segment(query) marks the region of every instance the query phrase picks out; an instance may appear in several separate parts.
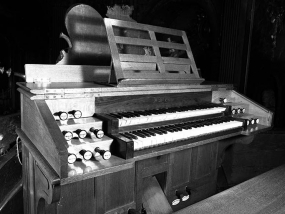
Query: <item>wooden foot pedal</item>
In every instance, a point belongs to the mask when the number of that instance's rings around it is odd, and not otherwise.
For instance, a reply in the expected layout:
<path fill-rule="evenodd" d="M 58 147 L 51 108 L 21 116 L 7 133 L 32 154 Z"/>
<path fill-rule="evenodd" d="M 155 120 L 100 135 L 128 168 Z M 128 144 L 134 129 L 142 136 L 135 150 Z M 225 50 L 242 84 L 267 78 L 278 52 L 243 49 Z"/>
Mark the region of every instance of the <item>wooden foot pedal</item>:
<path fill-rule="evenodd" d="M 172 209 L 169 204 L 166 197 L 159 184 L 156 178 L 154 177 L 149 177 L 144 180 L 144 184 L 143 188 L 144 190 L 142 199 L 143 205 L 146 210 L 148 214 L 152 213 L 159 214 L 169 214 L 173 212 Z"/>

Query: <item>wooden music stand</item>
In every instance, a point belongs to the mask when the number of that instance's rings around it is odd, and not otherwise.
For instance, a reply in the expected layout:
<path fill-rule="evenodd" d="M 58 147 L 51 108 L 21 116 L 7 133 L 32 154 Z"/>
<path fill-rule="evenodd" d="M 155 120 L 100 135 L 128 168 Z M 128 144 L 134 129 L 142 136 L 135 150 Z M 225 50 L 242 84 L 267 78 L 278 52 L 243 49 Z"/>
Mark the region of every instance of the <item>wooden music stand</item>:
<path fill-rule="evenodd" d="M 119 86 L 125 85 L 156 84 L 199 84 L 204 80 L 199 75 L 186 34 L 184 31 L 142 24 L 134 22 L 123 21 L 114 19 L 105 18 L 104 20 L 112 57 L 112 68 L 109 83 Z M 140 49 L 143 51 L 129 51 L 134 49 Z"/>

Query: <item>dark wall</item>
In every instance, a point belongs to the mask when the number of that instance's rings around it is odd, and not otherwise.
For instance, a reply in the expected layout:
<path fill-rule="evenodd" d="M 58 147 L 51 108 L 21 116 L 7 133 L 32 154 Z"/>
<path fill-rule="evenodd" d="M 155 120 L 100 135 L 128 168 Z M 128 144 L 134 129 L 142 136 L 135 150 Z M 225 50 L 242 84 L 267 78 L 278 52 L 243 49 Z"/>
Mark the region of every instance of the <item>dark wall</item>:
<path fill-rule="evenodd" d="M 285 81 L 285 36 L 284 32 L 285 26 L 285 2 L 281 0 L 270 1 L 262 0 L 260 1 L 256 1 L 254 22 L 253 26 L 249 70 L 246 95 L 255 101 L 262 104 L 267 108 L 274 112 L 274 124 L 276 128 L 285 129 L 285 89 L 284 85 Z"/>

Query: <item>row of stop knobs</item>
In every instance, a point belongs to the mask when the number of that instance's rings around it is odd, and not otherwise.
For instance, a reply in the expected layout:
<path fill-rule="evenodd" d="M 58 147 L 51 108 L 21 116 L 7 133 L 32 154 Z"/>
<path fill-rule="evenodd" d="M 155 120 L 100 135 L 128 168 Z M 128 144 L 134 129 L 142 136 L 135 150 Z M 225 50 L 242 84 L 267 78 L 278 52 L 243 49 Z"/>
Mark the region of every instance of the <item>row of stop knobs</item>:
<path fill-rule="evenodd" d="M 246 119 L 246 124 L 247 126 L 252 125 L 258 124 L 259 123 L 259 119 L 257 118 L 248 118 L 250 119 Z"/>
<path fill-rule="evenodd" d="M 191 191 L 190 187 L 186 186 L 184 191 L 177 190 L 175 193 L 175 194 L 177 198 L 172 201 L 172 205 L 174 206 L 180 203 L 181 202 L 187 201 L 190 197 L 191 193 Z"/>
<path fill-rule="evenodd" d="M 234 114 L 238 114 L 245 113 L 245 108 L 233 108 L 232 110 L 231 108 L 231 112 L 234 116 Z"/>
<path fill-rule="evenodd" d="M 68 119 L 70 114 L 71 116 L 72 114 L 73 118 L 78 119 L 82 117 L 82 112 L 79 110 L 71 110 L 73 111 L 66 112 L 62 111 L 54 113 L 55 116 L 58 116 L 61 121 L 64 121 Z"/>
<path fill-rule="evenodd" d="M 64 131 L 62 132 L 64 136 L 65 140 L 70 141 L 74 136 L 75 138 L 74 133 L 77 134 L 78 138 L 83 139 L 87 137 L 88 133 L 86 130 L 80 129 L 78 129 L 72 132 L 73 131 Z M 96 138 L 100 139 L 104 137 L 104 133 L 103 130 L 94 128 L 95 127 L 93 127 L 89 129 L 89 132 L 94 134 Z"/>
<path fill-rule="evenodd" d="M 93 156 L 95 160 L 99 160 L 103 158 L 105 160 L 106 160 L 110 159 L 111 155 L 110 151 L 101 149 L 98 147 L 97 147 L 92 151 L 93 150 L 84 149 L 80 150 L 79 153 L 83 158 L 85 160 L 90 160 Z M 77 159 L 77 155 L 74 153 L 69 153 L 68 156 L 68 163 L 70 164 L 74 163 Z"/>

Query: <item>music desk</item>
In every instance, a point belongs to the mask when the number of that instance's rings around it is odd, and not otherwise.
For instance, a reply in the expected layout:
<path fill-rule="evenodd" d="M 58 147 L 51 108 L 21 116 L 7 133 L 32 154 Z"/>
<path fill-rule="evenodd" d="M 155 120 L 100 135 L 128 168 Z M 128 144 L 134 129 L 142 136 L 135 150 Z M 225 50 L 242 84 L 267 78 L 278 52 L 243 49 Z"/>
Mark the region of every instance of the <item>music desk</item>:
<path fill-rule="evenodd" d="M 281 166 L 255 177 L 238 185 L 226 190 L 186 208 L 174 213 L 177 214 L 189 214 L 193 213 L 198 214 L 242 214 L 240 213 L 249 214 L 281 214 L 285 213 L 285 165 L 281 165 Z"/>

